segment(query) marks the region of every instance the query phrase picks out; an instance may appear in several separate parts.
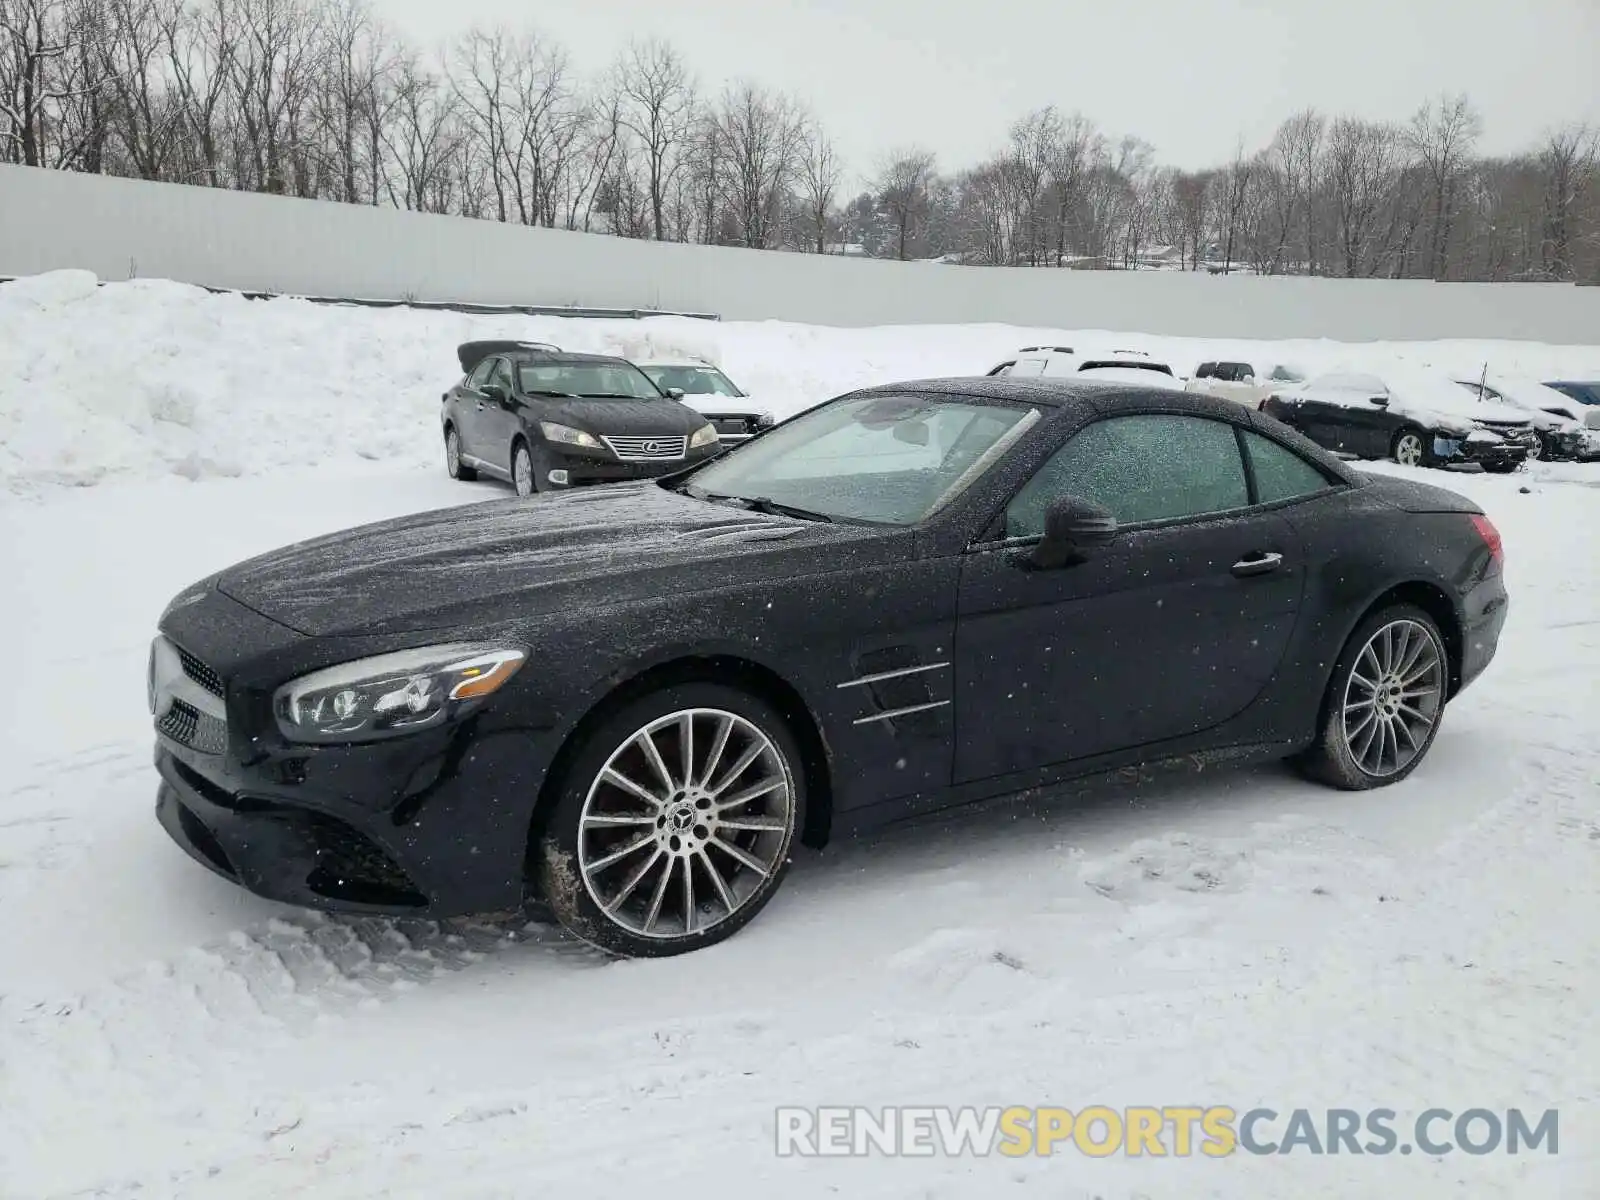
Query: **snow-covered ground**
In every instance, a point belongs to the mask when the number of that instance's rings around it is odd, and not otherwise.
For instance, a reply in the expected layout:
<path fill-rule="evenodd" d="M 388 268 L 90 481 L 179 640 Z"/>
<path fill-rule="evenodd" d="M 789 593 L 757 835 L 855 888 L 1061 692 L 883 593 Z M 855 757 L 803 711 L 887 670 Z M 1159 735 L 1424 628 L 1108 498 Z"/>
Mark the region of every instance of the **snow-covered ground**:
<path fill-rule="evenodd" d="M 1508 477 L 1423 473 L 1480 501 L 1504 534 L 1512 609 L 1497 662 L 1450 710 L 1430 758 L 1405 784 L 1357 796 L 1318 789 L 1277 768 L 1102 784 L 961 813 L 801 857 L 781 894 L 754 924 L 723 946 L 672 961 L 613 963 L 537 925 L 328 919 L 256 900 L 192 864 L 155 825 L 143 672 L 150 627 L 171 593 L 218 566 L 286 541 L 388 515 L 506 495 L 496 484 L 452 485 L 438 463 L 431 420 L 457 338 L 488 331 L 624 349 L 679 338 L 718 354 L 737 379 L 797 406 L 860 381 L 980 369 L 1024 342 L 1082 335 L 998 328 L 836 331 L 791 326 L 516 322 L 250 302 L 151 283 L 87 291 L 58 276 L 18 298 L 0 286 L 0 460 L 14 495 L 0 503 L 0 622 L 13 633 L 0 792 L 0 1196 L 580 1196 L 959 1197 L 1032 1192 L 1052 1197 L 1585 1196 L 1600 1194 L 1600 1022 L 1600 705 L 1600 467 L 1544 466 Z M 1337 1107 L 1562 1110 L 1558 1155 L 1167 1159 L 780 1159 L 773 1154 L 775 1106 L 892 1103 Z M 1600 374 L 1600 350 L 1467 345 L 1264 347 L 1260 356 L 1321 364 L 1378 357 Z M 1189 360 L 1238 353 L 1232 346 L 1161 342 L 1148 348 Z"/>

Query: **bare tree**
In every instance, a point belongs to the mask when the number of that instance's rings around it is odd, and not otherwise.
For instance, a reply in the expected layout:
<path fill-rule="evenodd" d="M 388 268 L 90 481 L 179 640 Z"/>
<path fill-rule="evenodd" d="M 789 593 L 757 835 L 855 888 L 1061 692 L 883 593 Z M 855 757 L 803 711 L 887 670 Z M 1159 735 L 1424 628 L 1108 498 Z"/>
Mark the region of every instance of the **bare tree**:
<path fill-rule="evenodd" d="M 933 152 L 918 148 L 908 148 L 892 153 L 879 170 L 874 187 L 895 231 L 896 258 L 906 260 L 918 226 L 926 220 L 928 208 L 928 189 L 934 173 L 935 157 Z"/>
<path fill-rule="evenodd" d="M 1552 279 L 1569 279 L 1573 277 L 1571 255 L 1573 217 L 1578 202 L 1594 181 L 1600 145 L 1600 132 L 1586 125 L 1567 125 L 1552 132 L 1539 152 L 1538 160 L 1544 179 L 1543 210 L 1543 233 L 1540 246 L 1540 258 L 1545 274 Z"/>
<path fill-rule="evenodd" d="M 695 88 L 686 66 L 675 48 L 657 38 L 631 44 L 616 68 L 619 90 L 624 102 L 620 109 L 622 124 L 637 139 L 644 164 L 654 239 L 664 239 L 666 198 L 682 165 L 682 152 L 695 124 Z"/>
<path fill-rule="evenodd" d="M 801 156 L 799 182 L 809 231 L 814 239 L 815 253 L 822 254 L 827 251 L 830 219 L 835 207 L 836 193 L 843 174 L 842 164 L 832 142 L 824 131 L 813 122 L 806 131 Z"/>
<path fill-rule="evenodd" d="M 1422 106 L 1412 118 L 1407 130 L 1407 144 L 1422 168 L 1429 186 L 1432 222 L 1428 253 L 1428 271 L 1431 278 L 1438 280 L 1446 278 L 1456 192 L 1482 128 L 1481 119 L 1465 94 L 1452 97 L 1443 96 Z"/>
<path fill-rule="evenodd" d="M 1335 233 L 1343 275 L 1350 277 L 1373 274 L 1381 263 L 1373 245 L 1382 211 L 1394 194 L 1401 153 L 1401 132 L 1396 126 L 1348 117 L 1335 119 L 1328 138 L 1327 180 L 1336 223 Z"/>
<path fill-rule="evenodd" d="M 1179 172 L 1171 177 L 1172 206 L 1174 210 L 1176 239 L 1181 249 L 1186 250 L 1188 269 L 1198 270 L 1209 224 L 1211 202 L 1214 191 L 1214 172 L 1185 173 Z"/>

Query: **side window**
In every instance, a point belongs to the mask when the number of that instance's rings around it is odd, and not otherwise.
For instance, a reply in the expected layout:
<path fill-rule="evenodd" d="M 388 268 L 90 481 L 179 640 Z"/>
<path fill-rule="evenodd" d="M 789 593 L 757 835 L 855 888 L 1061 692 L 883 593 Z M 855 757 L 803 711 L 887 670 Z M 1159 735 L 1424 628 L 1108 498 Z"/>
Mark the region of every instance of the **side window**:
<path fill-rule="evenodd" d="M 1043 534 L 1045 512 L 1053 500 L 1071 494 L 1105 508 L 1123 525 L 1205 515 L 1248 506 L 1248 487 L 1233 427 L 1225 422 L 1189 416 L 1150 414 L 1113 418 L 1092 424 L 1071 438 L 1018 493 L 1005 512 L 1006 537 L 1031 537 Z"/>
<path fill-rule="evenodd" d="M 1195 378 L 1200 379 L 1213 378 L 1216 374 L 1216 364 L 1212 362 L 1206 362 L 1200 364 L 1195 373 Z"/>
<path fill-rule="evenodd" d="M 1266 504 L 1312 494 L 1330 487 L 1330 482 L 1319 469 L 1267 437 L 1245 430 L 1244 437 L 1256 483 L 1259 503 Z"/>
<path fill-rule="evenodd" d="M 498 360 L 494 359 L 486 359 L 477 365 L 467 380 L 466 387 L 472 390 L 481 389 L 482 385 L 488 381 L 489 375 Z"/>
<path fill-rule="evenodd" d="M 503 359 L 497 359 L 487 382 L 502 386 L 509 395 L 513 389 L 513 379 L 511 369 L 507 361 Z"/>

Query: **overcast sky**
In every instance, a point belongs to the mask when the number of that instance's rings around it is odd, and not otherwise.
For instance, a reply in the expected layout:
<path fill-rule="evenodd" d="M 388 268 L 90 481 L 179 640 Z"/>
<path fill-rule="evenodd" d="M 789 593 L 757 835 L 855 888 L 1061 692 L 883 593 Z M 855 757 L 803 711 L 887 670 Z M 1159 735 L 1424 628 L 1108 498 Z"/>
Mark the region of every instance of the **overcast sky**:
<path fill-rule="evenodd" d="M 821 0 L 372 0 L 394 26 L 428 45 L 475 23 L 529 25 L 566 45 L 580 69 L 599 70 L 633 36 L 662 35 L 678 46 L 705 85 L 715 89 L 736 76 L 794 92 L 809 102 L 857 173 L 866 174 L 891 146 L 920 143 L 936 151 L 944 170 L 970 165 L 995 150 L 1015 117 L 1044 104 L 1085 112 L 1110 134 L 1134 133 L 1155 144 L 1160 161 L 1188 169 L 1225 162 L 1241 135 L 1251 150 L 1265 143 L 1282 117 L 1305 106 L 1375 118 L 1403 118 L 1439 91 L 1468 91 L 1485 118 L 1484 152 L 1522 150 L 1553 124 L 1579 118 L 1600 124 L 1600 0 Z"/>

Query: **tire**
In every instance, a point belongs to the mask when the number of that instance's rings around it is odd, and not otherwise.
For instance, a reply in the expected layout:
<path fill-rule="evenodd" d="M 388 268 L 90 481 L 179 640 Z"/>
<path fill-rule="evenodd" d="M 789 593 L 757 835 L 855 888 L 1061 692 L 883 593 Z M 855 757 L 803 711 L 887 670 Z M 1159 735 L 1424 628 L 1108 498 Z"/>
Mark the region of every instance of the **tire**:
<path fill-rule="evenodd" d="M 766 702 L 744 691 L 706 681 L 669 686 L 620 707 L 586 736 L 559 782 L 556 801 L 532 851 L 539 894 L 559 922 L 576 936 L 607 951 L 627 957 L 665 957 L 701 949 L 730 937 L 756 916 L 770 900 L 787 873 L 792 847 L 804 822 L 805 782 L 799 747 L 783 718 Z M 691 777 L 685 789 L 685 716 Z M 642 737 L 655 748 L 653 761 Z"/>
<path fill-rule="evenodd" d="M 453 426 L 447 426 L 445 434 L 447 471 L 450 478 L 460 481 L 470 482 L 477 479 L 477 470 L 462 465 L 460 459 L 460 443 L 459 434 Z"/>
<path fill-rule="evenodd" d="M 1343 790 L 1363 790 L 1399 782 L 1416 769 L 1431 747 L 1445 709 L 1450 667 L 1444 640 L 1431 616 L 1413 605 L 1396 605 L 1369 616 L 1355 630 L 1335 666 L 1324 699 L 1316 742 L 1296 760 L 1296 766 L 1309 778 Z M 1370 677 L 1378 685 L 1372 688 L 1361 681 Z"/>
<path fill-rule="evenodd" d="M 1390 455 L 1392 460 L 1403 465 L 1414 466 L 1425 466 L 1430 464 L 1431 456 L 1427 448 L 1427 438 L 1423 431 L 1414 427 L 1404 427 L 1396 434 L 1391 444 Z"/>
<path fill-rule="evenodd" d="M 533 495 L 540 490 L 538 477 L 530 451 L 526 443 L 519 438 L 513 445 L 512 456 L 512 483 L 519 497 L 527 497 Z"/>

